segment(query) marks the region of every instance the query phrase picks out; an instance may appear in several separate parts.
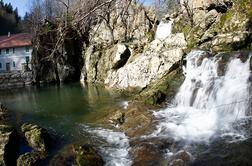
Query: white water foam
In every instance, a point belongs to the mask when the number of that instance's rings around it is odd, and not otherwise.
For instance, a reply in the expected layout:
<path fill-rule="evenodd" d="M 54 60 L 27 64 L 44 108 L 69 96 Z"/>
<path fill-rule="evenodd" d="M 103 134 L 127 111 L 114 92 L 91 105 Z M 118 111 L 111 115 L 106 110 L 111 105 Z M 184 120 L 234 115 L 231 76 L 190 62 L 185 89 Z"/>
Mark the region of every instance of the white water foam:
<path fill-rule="evenodd" d="M 173 21 L 169 21 L 168 23 L 165 23 L 161 21 L 157 28 L 156 33 L 155 39 L 163 40 L 169 36 L 171 34 L 172 30 L 172 25 Z"/>
<path fill-rule="evenodd" d="M 151 135 L 156 136 L 171 136 L 179 140 L 181 139 L 189 141 L 208 141 L 213 136 L 219 133 L 220 136 L 229 135 L 236 135 L 243 139 L 244 137 L 240 135 L 240 133 L 232 128 L 232 123 L 247 116 L 245 114 L 247 109 L 249 97 L 249 85 L 248 80 L 250 75 L 249 60 L 244 63 L 239 59 L 234 59 L 229 62 L 224 76 L 218 76 L 218 58 L 213 58 L 204 57 L 204 51 L 194 51 L 187 55 L 187 65 L 185 68 L 185 74 L 186 78 L 174 100 L 174 105 L 153 114 L 159 119 L 160 122 L 157 126 L 157 130 Z"/>
<path fill-rule="evenodd" d="M 107 142 L 107 144 L 101 147 L 100 150 L 101 153 L 106 164 L 104 165 L 107 166 L 130 166 L 132 163 L 129 153 L 130 148 L 129 141 L 128 137 L 122 132 L 118 132 L 107 129 L 101 128 L 89 128 L 89 127 L 85 125 L 81 125 L 84 130 L 90 133 L 94 134 L 103 139 Z"/>

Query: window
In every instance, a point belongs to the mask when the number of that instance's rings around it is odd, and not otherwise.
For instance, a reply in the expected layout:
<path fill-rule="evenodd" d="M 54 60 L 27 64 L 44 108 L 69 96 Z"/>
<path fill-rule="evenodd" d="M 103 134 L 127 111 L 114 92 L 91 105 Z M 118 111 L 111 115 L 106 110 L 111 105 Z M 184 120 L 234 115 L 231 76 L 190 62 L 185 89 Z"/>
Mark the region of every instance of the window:
<path fill-rule="evenodd" d="M 6 54 L 9 54 L 9 48 L 6 49 Z"/>
<path fill-rule="evenodd" d="M 26 58 L 26 63 L 29 63 L 30 59 L 30 57 L 28 56 L 24 57 Z"/>
<path fill-rule="evenodd" d="M 26 48 L 26 52 L 29 52 L 29 46 L 26 46 L 25 50 Z"/>
<path fill-rule="evenodd" d="M 13 55 L 15 52 L 15 48 L 13 48 Z"/>
<path fill-rule="evenodd" d="M 13 61 L 13 66 L 15 69 L 16 66 L 15 61 Z"/>
<path fill-rule="evenodd" d="M 0 63 L 0 68 L 2 68 L 2 63 Z"/>

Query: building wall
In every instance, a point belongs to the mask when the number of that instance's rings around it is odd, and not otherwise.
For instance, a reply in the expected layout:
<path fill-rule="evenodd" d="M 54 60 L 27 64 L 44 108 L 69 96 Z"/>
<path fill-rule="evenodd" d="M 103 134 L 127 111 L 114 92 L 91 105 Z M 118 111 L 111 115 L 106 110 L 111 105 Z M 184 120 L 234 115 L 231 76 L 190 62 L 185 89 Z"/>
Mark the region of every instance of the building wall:
<path fill-rule="evenodd" d="M 31 46 L 27 46 L 29 47 L 29 51 L 27 53 L 26 48 L 27 47 L 16 47 L 14 52 L 13 53 L 13 48 L 9 48 L 9 54 L 6 54 L 6 49 L 1 49 L 0 60 L 0 72 L 5 72 L 6 70 L 6 64 L 9 63 L 10 65 L 10 71 L 14 71 L 23 70 L 23 64 L 26 64 L 26 58 L 29 57 L 29 64 L 31 60 L 32 47 Z"/>

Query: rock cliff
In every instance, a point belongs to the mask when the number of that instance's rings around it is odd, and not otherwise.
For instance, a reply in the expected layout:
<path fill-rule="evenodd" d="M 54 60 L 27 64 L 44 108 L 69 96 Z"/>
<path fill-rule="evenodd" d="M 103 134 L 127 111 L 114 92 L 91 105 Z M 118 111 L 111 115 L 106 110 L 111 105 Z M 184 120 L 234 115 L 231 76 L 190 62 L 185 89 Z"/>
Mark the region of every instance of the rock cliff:
<path fill-rule="evenodd" d="M 79 80 L 80 75 L 80 71 L 82 67 L 83 63 L 81 55 L 82 53 L 83 40 L 82 39 L 75 29 L 70 26 L 66 27 L 60 24 L 59 25 L 55 25 L 47 21 L 43 26 L 41 31 L 38 34 L 34 43 L 33 53 L 32 59 L 33 77 L 35 83 L 46 82 L 46 83 L 59 82 L 75 81 Z"/>
<path fill-rule="evenodd" d="M 174 33 L 181 32 L 185 33 L 186 39 L 190 48 L 210 49 L 211 48 L 216 51 L 230 51 L 244 49 L 251 49 L 252 32 L 251 28 L 252 2 L 251 0 L 245 0 L 241 1 L 237 0 L 211 0 L 201 1 L 195 0 L 187 2 L 190 4 L 184 4 L 184 2 L 181 2 L 183 9 L 179 15 L 175 18 L 173 31 Z"/>

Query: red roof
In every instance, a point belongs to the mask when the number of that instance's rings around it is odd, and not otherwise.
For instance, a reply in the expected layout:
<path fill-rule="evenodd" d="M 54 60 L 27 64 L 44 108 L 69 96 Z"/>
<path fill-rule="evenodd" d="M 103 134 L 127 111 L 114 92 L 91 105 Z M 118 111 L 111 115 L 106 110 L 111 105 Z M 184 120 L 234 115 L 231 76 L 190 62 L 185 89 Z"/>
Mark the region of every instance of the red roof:
<path fill-rule="evenodd" d="M 16 34 L 10 35 L 10 36 L 9 38 L 6 34 L 6 36 L 0 36 L 0 49 L 5 48 L 17 47 L 28 46 L 32 45 L 32 35 L 27 33 L 19 33 L 21 34 Z"/>

